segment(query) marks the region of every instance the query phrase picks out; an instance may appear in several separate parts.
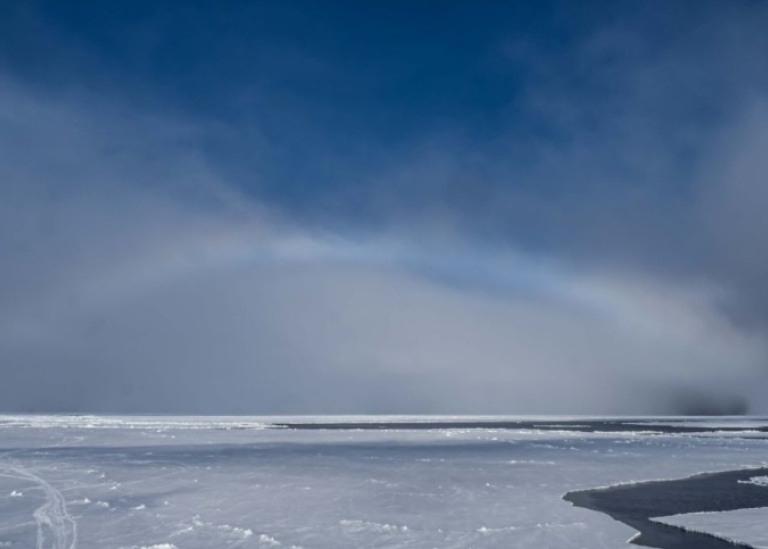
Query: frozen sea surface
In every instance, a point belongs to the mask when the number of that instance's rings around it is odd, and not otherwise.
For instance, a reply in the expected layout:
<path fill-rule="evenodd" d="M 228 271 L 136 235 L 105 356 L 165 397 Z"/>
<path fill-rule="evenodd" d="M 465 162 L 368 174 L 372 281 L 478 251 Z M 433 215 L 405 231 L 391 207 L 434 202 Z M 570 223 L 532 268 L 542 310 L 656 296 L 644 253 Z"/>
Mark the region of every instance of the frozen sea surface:
<path fill-rule="evenodd" d="M 742 509 L 724 512 L 706 513 L 694 513 L 654 519 L 662 523 L 680 527 L 688 530 L 710 534 L 739 543 L 747 544 L 757 549 L 768 549 L 768 508 L 756 508 L 754 509 Z"/>
<path fill-rule="evenodd" d="M 636 532 L 604 514 L 572 506 L 561 498 L 568 491 L 655 479 L 676 479 L 703 472 L 768 466 L 767 420 L 723 420 L 697 428 L 696 419 L 679 422 L 674 418 L 617 421 L 604 418 L 474 418 L 452 417 L 265 418 L 0 416 L 0 547 L 70 549 L 312 548 L 316 549 L 405 548 L 621 548 Z M 768 531 L 762 518 L 753 535 Z"/>

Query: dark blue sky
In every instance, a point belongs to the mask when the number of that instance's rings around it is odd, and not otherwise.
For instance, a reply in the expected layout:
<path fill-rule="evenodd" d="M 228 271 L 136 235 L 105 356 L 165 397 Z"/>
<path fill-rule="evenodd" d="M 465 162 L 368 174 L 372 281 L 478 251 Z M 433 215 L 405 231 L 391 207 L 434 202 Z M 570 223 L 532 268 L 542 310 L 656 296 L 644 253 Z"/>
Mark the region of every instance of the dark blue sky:
<path fill-rule="evenodd" d="M 136 2 L 118 3 L 17 1 L 0 5 L 0 65 L 5 73 L 42 93 L 67 98 L 85 93 L 106 104 L 120 104 L 127 112 L 154 113 L 188 122 L 197 129 L 178 139 L 204 152 L 206 159 L 235 187 L 296 220 L 346 232 L 374 232 L 404 225 L 424 230 L 435 221 L 479 241 L 587 255 L 606 253 L 683 268 L 702 260 L 687 241 L 691 197 L 699 191 L 703 161 L 711 156 L 714 140 L 767 85 L 762 3 L 679 0 L 674 2 L 548 1 L 523 2 L 395 1 Z"/>
<path fill-rule="evenodd" d="M 518 41 L 551 51 L 567 48 L 577 35 L 610 18 L 605 6 L 556 2 L 517 3 L 401 2 L 371 3 L 349 2 L 137 2 L 115 5 L 72 2 L 30 3 L 6 3 L 4 25 L 6 62 L 21 72 L 43 80 L 69 77 L 74 69 L 80 79 L 86 66 L 107 84 L 150 87 L 175 107 L 220 116 L 237 116 L 247 105 L 247 96 L 239 103 L 236 96 L 265 90 L 304 104 L 322 121 L 397 136 L 443 118 L 467 121 L 496 115 L 514 99 L 525 79 L 525 67 L 504 51 Z"/>
<path fill-rule="evenodd" d="M 6 70 L 45 89 L 71 90 L 83 87 L 151 110 L 218 123 L 220 128 L 201 137 L 211 157 L 240 186 L 280 206 L 309 215 L 353 217 L 362 210 L 372 222 L 379 215 L 369 207 L 367 173 L 388 165 L 405 151 L 431 147 L 434 140 L 451 157 L 461 150 L 460 166 L 436 184 L 388 192 L 390 202 L 413 204 L 445 202 L 453 209 L 485 208 L 510 186 L 540 192 L 541 179 L 526 175 L 541 143 L 559 148 L 586 134 L 603 132 L 622 108 L 627 84 L 623 65 L 653 63 L 663 51 L 697 31 L 713 10 L 711 2 L 447 2 L 425 1 L 361 2 L 143 2 L 118 3 L 9 1 L 0 6 L 0 58 Z M 693 101 L 677 101 L 697 124 L 719 114 L 709 95 L 706 73 L 685 81 Z M 548 94 L 569 112 L 561 114 L 531 101 L 536 94 Z M 548 177 L 544 194 L 568 193 L 568 183 Z M 588 46 L 601 33 L 621 35 L 615 44 Z M 455 187 L 450 178 L 477 180 L 472 189 Z M 495 174 L 499 157 L 512 165 Z M 619 157 L 611 170 L 624 170 Z"/>

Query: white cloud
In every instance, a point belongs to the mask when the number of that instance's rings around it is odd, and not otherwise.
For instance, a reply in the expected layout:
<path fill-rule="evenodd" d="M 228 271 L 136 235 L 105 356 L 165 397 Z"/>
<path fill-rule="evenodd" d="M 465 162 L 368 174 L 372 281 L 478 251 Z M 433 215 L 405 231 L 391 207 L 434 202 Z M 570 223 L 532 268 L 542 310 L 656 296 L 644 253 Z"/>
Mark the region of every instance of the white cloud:
<path fill-rule="evenodd" d="M 61 99 L 36 95 L 5 80 L 0 87 L 0 109 L 11 122 L 0 127 L 0 143 L 4 148 L 0 210 L 0 361 L 3 371 L 0 398 L 5 409 L 39 411 L 269 413 L 332 412 L 502 412 L 621 413 L 673 411 L 677 388 L 717 399 L 741 393 L 763 375 L 768 354 L 763 340 L 730 323 L 720 310 L 721 291 L 703 282 L 694 284 L 587 264 L 576 268 L 560 261 L 525 256 L 509 248 L 479 253 L 455 244 L 434 244 L 398 230 L 365 239 L 310 230 L 233 191 L 194 144 L 201 129 L 190 123 L 146 115 L 88 97 Z M 474 261 L 482 262 L 482 280 L 472 281 Z"/>

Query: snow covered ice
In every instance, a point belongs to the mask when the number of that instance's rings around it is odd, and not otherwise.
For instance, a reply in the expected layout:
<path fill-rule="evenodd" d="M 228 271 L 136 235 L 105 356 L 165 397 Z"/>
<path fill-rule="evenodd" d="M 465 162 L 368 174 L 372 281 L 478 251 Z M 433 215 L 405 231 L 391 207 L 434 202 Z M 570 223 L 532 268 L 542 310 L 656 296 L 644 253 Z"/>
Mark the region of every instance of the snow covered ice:
<path fill-rule="evenodd" d="M 620 548 L 636 533 L 631 528 L 603 514 L 573 506 L 561 498 L 566 492 L 642 480 L 679 478 L 701 472 L 766 466 L 768 444 L 759 428 L 768 421 L 711 424 L 704 433 L 696 431 L 696 420 L 690 432 L 666 432 L 662 420 L 636 420 L 636 428 L 590 430 L 572 419 L 533 421 L 515 429 L 487 425 L 506 418 L 233 418 L 0 416 L 0 547 L 52 549 L 166 549 L 261 548 L 351 549 L 366 548 Z M 743 511 L 737 523 L 753 540 L 768 539 L 764 509 L 755 514 Z M 284 428 L 284 424 L 376 422 L 377 428 Z M 483 427 L 456 426 L 473 420 L 485 422 Z"/>
<path fill-rule="evenodd" d="M 688 530 L 711 534 L 734 542 L 747 544 L 757 549 L 768 549 L 768 508 L 756 508 L 754 509 L 742 509 L 724 512 L 686 514 L 654 519 L 662 523 L 681 527 Z"/>

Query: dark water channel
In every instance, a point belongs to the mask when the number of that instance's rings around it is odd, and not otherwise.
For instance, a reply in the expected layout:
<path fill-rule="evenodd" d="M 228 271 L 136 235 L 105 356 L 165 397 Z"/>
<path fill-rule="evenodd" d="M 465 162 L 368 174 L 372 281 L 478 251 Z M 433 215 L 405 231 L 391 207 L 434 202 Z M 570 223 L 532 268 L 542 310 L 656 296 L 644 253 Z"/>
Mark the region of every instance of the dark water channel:
<path fill-rule="evenodd" d="M 569 492 L 563 498 L 577 506 L 604 513 L 638 531 L 639 535 L 632 539 L 633 544 L 664 549 L 719 549 L 752 548 L 748 545 L 733 543 L 711 535 L 696 533 L 651 521 L 650 518 L 697 512 L 727 511 L 744 508 L 768 507 L 768 488 L 738 481 L 745 481 L 752 477 L 768 475 L 768 468 L 762 468 L 697 475 L 679 480 L 655 481 L 590 490 Z"/>
<path fill-rule="evenodd" d="M 569 492 L 563 498 L 577 506 L 604 513 L 638 531 L 638 535 L 631 540 L 633 544 L 661 549 L 755 549 L 748 545 L 735 543 L 711 535 L 687 531 L 681 528 L 653 522 L 651 518 L 698 512 L 730 511 L 743 508 L 768 507 L 768 487 L 739 482 L 755 476 L 768 476 L 768 468 L 760 468 L 699 475 L 677 480 L 645 482 L 598 489 Z M 426 421 L 336 422 L 319 423 L 291 422 L 279 423 L 274 426 L 291 429 L 308 430 L 494 429 L 517 430 L 566 431 L 587 433 L 626 432 L 645 433 L 649 435 L 670 434 L 694 435 L 717 432 L 737 432 L 746 430 L 744 426 L 723 421 L 716 427 L 684 418 L 658 420 L 597 419 L 586 418 L 582 419 L 538 420 L 478 420 L 466 419 Z M 768 426 L 757 424 L 747 429 L 753 433 L 768 433 Z"/>
<path fill-rule="evenodd" d="M 591 433 L 598 432 L 647 432 L 661 434 L 692 434 L 718 432 L 736 432 L 745 430 L 744 426 L 729 426 L 725 423 L 717 428 L 698 424 L 689 420 L 672 420 L 666 419 L 662 421 L 647 420 L 588 419 L 542 420 L 469 420 L 465 419 L 428 421 L 336 422 L 276 422 L 272 426 L 296 430 L 418 430 L 441 429 L 485 429 L 565 431 Z M 768 433 L 768 426 L 762 425 L 748 427 L 751 432 Z"/>

